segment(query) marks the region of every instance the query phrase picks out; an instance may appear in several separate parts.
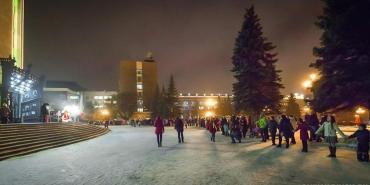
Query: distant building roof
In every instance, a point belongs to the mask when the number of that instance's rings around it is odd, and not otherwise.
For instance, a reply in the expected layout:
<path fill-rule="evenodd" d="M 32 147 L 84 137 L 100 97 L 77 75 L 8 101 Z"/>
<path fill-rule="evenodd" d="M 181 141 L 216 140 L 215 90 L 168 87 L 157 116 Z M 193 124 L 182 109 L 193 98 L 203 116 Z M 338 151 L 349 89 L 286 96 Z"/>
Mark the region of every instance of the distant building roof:
<path fill-rule="evenodd" d="M 81 86 L 76 82 L 70 81 L 46 81 L 46 83 L 45 87 L 48 88 L 67 88 L 74 91 L 84 91 L 87 89 Z"/>

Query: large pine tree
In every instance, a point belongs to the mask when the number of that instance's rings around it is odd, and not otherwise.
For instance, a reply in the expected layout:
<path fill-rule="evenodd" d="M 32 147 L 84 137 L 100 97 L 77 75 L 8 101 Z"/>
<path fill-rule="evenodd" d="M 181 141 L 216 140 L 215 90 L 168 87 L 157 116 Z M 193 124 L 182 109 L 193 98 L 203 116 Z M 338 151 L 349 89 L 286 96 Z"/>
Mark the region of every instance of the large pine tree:
<path fill-rule="evenodd" d="M 296 102 L 296 98 L 295 98 L 293 93 L 291 93 L 287 102 L 287 105 L 285 113 L 287 115 L 291 115 L 297 118 L 299 118 L 301 116 L 299 104 Z"/>
<path fill-rule="evenodd" d="M 244 19 L 245 19 L 238 37 L 237 36 L 234 51 L 232 59 L 234 76 L 236 81 L 233 85 L 235 112 L 245 112 L 256 115 L 260 113 L 264 108 L 268 108 L 276 112 L 279 110 L 282 97 L 279 89 L 283 88 L 279 75 L 280 71 L 276 69 L 275 65 L 277 61 L 275 52 L 273 54 L 274 45 L 263 36 L 262 27 L 259 22 L 260 20 L 256 14 L 252 5 L 246 12 Z"/>
<path fill-rule="evenodd" d="M 320 47 L 314 48 L 314 54 L 319 58 L 311 65 L 320 71 L 321 77 L 318 81 L 313 84 L 313 90 L 314 98 L 312 104 L 315 110 L 321 112 L 330 109 L 337 109 L 352 108 L 359 105 L 370 107 L 370 10 L 370 0 L 324 0 L 325 5 L 323 15 L 319 17 L 317 24 L 323 31 L 321 38 L 321 43 Z"/>
<path fill-rule="evenodd" d="M 169 118 L 174 118 L 178 116 L 179 116 L 180 112 L 179 101 L 178 95 L 178 91 L 175 85 L 175 83 L 173 75 L 171 75 L 167 91 L 167 103 L 169 111 Z"/>

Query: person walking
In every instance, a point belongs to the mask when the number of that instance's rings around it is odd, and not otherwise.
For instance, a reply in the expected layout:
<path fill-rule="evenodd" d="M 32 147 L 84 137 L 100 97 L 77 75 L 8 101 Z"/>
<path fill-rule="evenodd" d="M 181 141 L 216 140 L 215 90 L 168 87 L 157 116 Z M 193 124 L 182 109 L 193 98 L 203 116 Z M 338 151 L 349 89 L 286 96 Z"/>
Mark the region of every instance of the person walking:
<path fill-rule="evenodd" d="M 104 123 L 104 128 L 108 128 L 109 124 L 109 120 L 105 120 Z"/>
<path fill-rule="evenodd" d="M 315 133 L 319 127 L 319 121 L 316 113 L 314 112 L 310 115 L 308 115 L 308 122 L 310 129 L 310 137 L 309 141 L 317 140 L 316 141 L 316 142 L 320 142 L 320 138 L 315 135 Z"/>
<path fill-rule="evenodd" d="M 241 137 L 240 126 L 239 119 L 235 116 L 233 116 L 231 120 L 231 124 L 232 124 L 231 128 L 231 132 L 230 136 L 231 134 L 232 143 L 236 143 L 235 140 L 236 138 L 241 144 Z"/>
<path fill-rule="evenodd" d="M 157 116 L 157 117 L 154 123 L 155 131 L 155 133 L 157 137 L 157 141 L 158 147 L 162 147 L 162 136 L 164 132 L 164 127 L 163 120 L 159 117 L 161 116 Z"/>
<path fill-rule="evenodd" d="M 175 123 L 175 129 L 177 130 L 178 136 L 178 143 L 182 143 L 180 142 L 184 143 L 184 138 L 183 134 L 184 128 L 184 124 L 182 120 L 178 117 L 177 116 Z"/>
<path fill-rule="evenodd" d="M 267 120 L 265 116 L 263 115 L 265 114 L 261 114 L 260 118 L 257 122 L 257 125 L 260 131 L 261 135 L 262 142 L 266 142 L 268 133 Z"/>
<path fill-rule="evenodd" d="M 278 143 L 277 147 L 281 147 L 282 139 L 283 135 L 284 136 L 286 143 L 286 148 L 289 148 L 289 140 L 293 132 L 293 128 L 290 122 L 290 120 L 285 116 L 287 115 L 282 115 L 281 118 L 279 126 L 279 145 Z"/>
<path fill-rule="evenodd" d="M 302 147 L 302 152 L 308 152 L 308 146 L 307 141 L 309 137 L 308 133 L 309 129 L 309 124 L 308 126 L 307 121 L 303 121 L 300 117 L 298 120 L 298 125 L 297 129 L 294 130 L 296 131 L 300 130 L 300 140 L 301 138 L 303 149 Z"/>
<path fill-rule="evenodd" d="M 49 109 L 49 105 L 48 103 L 44 103 L 41 107 L 40 113 L 41 113 L 42 118 L 41 118 L 43 123 L 48 123 L 49 121 L 49 113 L 50 115 Z"/>
<path fill-rule="evenodd" d="M 276 145 L 275 141 L 276 137 L 277 130 L 278 128 L 278 124 L 274 116 L 271 116 L 270 121 L 269 119 L 268 126 L 270 131 L 271 137 L 272 145 Z"/>
<path fill-rule="evenodd" d="M 241 129 L 243 138 L 245 139 L 248 128 L 248 125 L 246 117 L 243 116 L 241 119 Z"/>
<path fill-rule="evenodd" d="M 6 103 L 2 103 L 4 104 L 2 105 L 0 110 L 1 118 L 1 123 L 5 124 L 9 122 L 9 119 L 11 112 L 9 108 Z"/>
<path fill-rule="evenodd" d="M 208 127 L 209 127 L 208 129 L 211 135 L 211 141 L 215 142 L 215 135 L 217 131 L 217 127 L 215 121 L 213 120 L 211 120 Z"/>
<path fill-rule="evenodd" d="M 224 133 L 225 136 L 229 136 L 229 131 L 228 122 L 226 118 L 224 116 L 221 121 L 221 123 Z"/>
<path fill-rule="evenodd" d="M 326 118 L 326 122 L 322 125 L 320 127 L 315 133 L 316 134 L 318 134 L 324 131 L 325 142 L 327 142 L 329 146 L 329 148 L 330 154 L 327 156 L 335 158 L 336 156 L 336 143 L 338 142 L 337 135 L 337 131 L 342 137 L 346 138 L 346 137 L 342 131 L 339 128 L 336 123 L 335 118 L 334 116 L 329 116 L 329 114 Z"/>
<path fill-rule="evenodd" d="M 294 134 L 294 130 L 297 129 L 298 125 L 297 123 L 297 119 L 292 115 L 290 115 L 289 118 L 291 124 L 293 128 L 291 135 L 291 144 L 296 144 L 295 136 Z"/>
<path fill-rule="evenodd" d="M 353 138 L 357 138 L 357 160 L 361 162 L 369 162 L 369 150 L 370 134 L 369 130 L 366 129 L 366 124 L 360 124 L 359 127 L 359 129 L 354 133 L 348 137 L 349 139 Z"/>

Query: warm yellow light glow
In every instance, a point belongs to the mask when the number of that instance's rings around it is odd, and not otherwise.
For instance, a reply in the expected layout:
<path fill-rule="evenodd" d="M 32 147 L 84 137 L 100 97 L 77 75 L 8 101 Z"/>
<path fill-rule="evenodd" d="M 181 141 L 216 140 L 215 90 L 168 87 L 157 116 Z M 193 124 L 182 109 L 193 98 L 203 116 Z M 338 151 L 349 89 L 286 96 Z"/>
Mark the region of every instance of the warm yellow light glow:
<path fill-rule="evenodd" d="M 218 102 L 212 99 L 207 99 L 207 101 L 205 102 L 208 107 L 212 107 L 216 105 L 217 103 Z"/>
<path fill-rule="evenodd" d="M 364 109 L 360 107 L 355 111 L 357 115 L 358 114 L 364 114 L 365 113 L 365 109 Z"/>
<path fill-rule="evenodd" d="M 306 106 L 303 108 L 303 110 L 305 113 L 309 113 L 310 112 L 310 108 Z"/>
<path fill-rule="evenodd" d="M 214 116 L 214 112 L 210 111 L 208 111 L 205 113 L 205 117 L 213 117 Z"/>
<path fill-rule="evenodd" d="M 311 88 L 312 86 L 312 81 L 311 80 L 307 80 L 305 81 L 304 81 L 302 85 L 303 85 L 304 88 Z"/>
<path fill-rule="evenodd" d="M 317 74 L 311 73 L 313 74 L 309 74 L 311 75 L 309 76 L 312 81 L 315 81 L 317 78 Z"/>
<path fill-rule="evenodd" d="M 108 116 L 110 113 L 108 110 L 104 109 L 102 111 L 101 109 L 101 114 L 105 116 Z"/>

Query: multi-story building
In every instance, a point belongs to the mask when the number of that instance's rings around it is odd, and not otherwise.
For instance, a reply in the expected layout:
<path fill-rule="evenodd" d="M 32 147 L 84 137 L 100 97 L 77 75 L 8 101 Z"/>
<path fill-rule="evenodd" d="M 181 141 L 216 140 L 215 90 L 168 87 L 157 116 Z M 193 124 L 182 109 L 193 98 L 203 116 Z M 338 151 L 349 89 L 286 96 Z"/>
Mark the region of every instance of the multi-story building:
<path fill-rule="evenodd" d="M 16 62 L 15 65 L 20 68 L 23 68 L 23 28 L 24 22 L 23 18 L 24 12 L 24 0 L 1 0 L 0 3 L 0 57 L 5 58 L 9 57 L 14 58 Z"/>
<path fill-rule="evenodd" d="M 231 103 L 232 95 L 226 94 L 208 94 L 202 93 L 204 94 L 195 93 L 193 94 L 189 93 L 185 94 L 181 93 L 179 95 L 179 103 L 182 114 L 184 118 L 210 117 L 215 116 L 219 113 L 219 109 L 217 108 L 222 108 L 231 107 Z M 230 105 L 222 104 L 223 103 L 230 103 Z M 229 110 L 229 115 L 232 111 L 233 110 Z M 221 107 L 221 106 L 225 106 L 226 107 Z"/>
<path fill-rule="evenodd" d="M 117 100 L 114 98 L 117 94 L 117 92 L 115 91 L 86 91 L 82 94 L 84 94 L 84 102 L 91 102 L 95 109 L 96 108 L 103 108 L 109 105 L 113 105 L 117 104 Z"/>
<path fill-rule="evenodd" d="M 136 111 L 139 112 L 145 112 L 150 111 L 150 108 L 157 85 L 157 63 L 150 55 L 147 59 L 141 60 L 127 60 L 121 61 L 120 65 L 119 84 L 119 93 L 131 94 L 135 95 L 137 104 Z"/>

